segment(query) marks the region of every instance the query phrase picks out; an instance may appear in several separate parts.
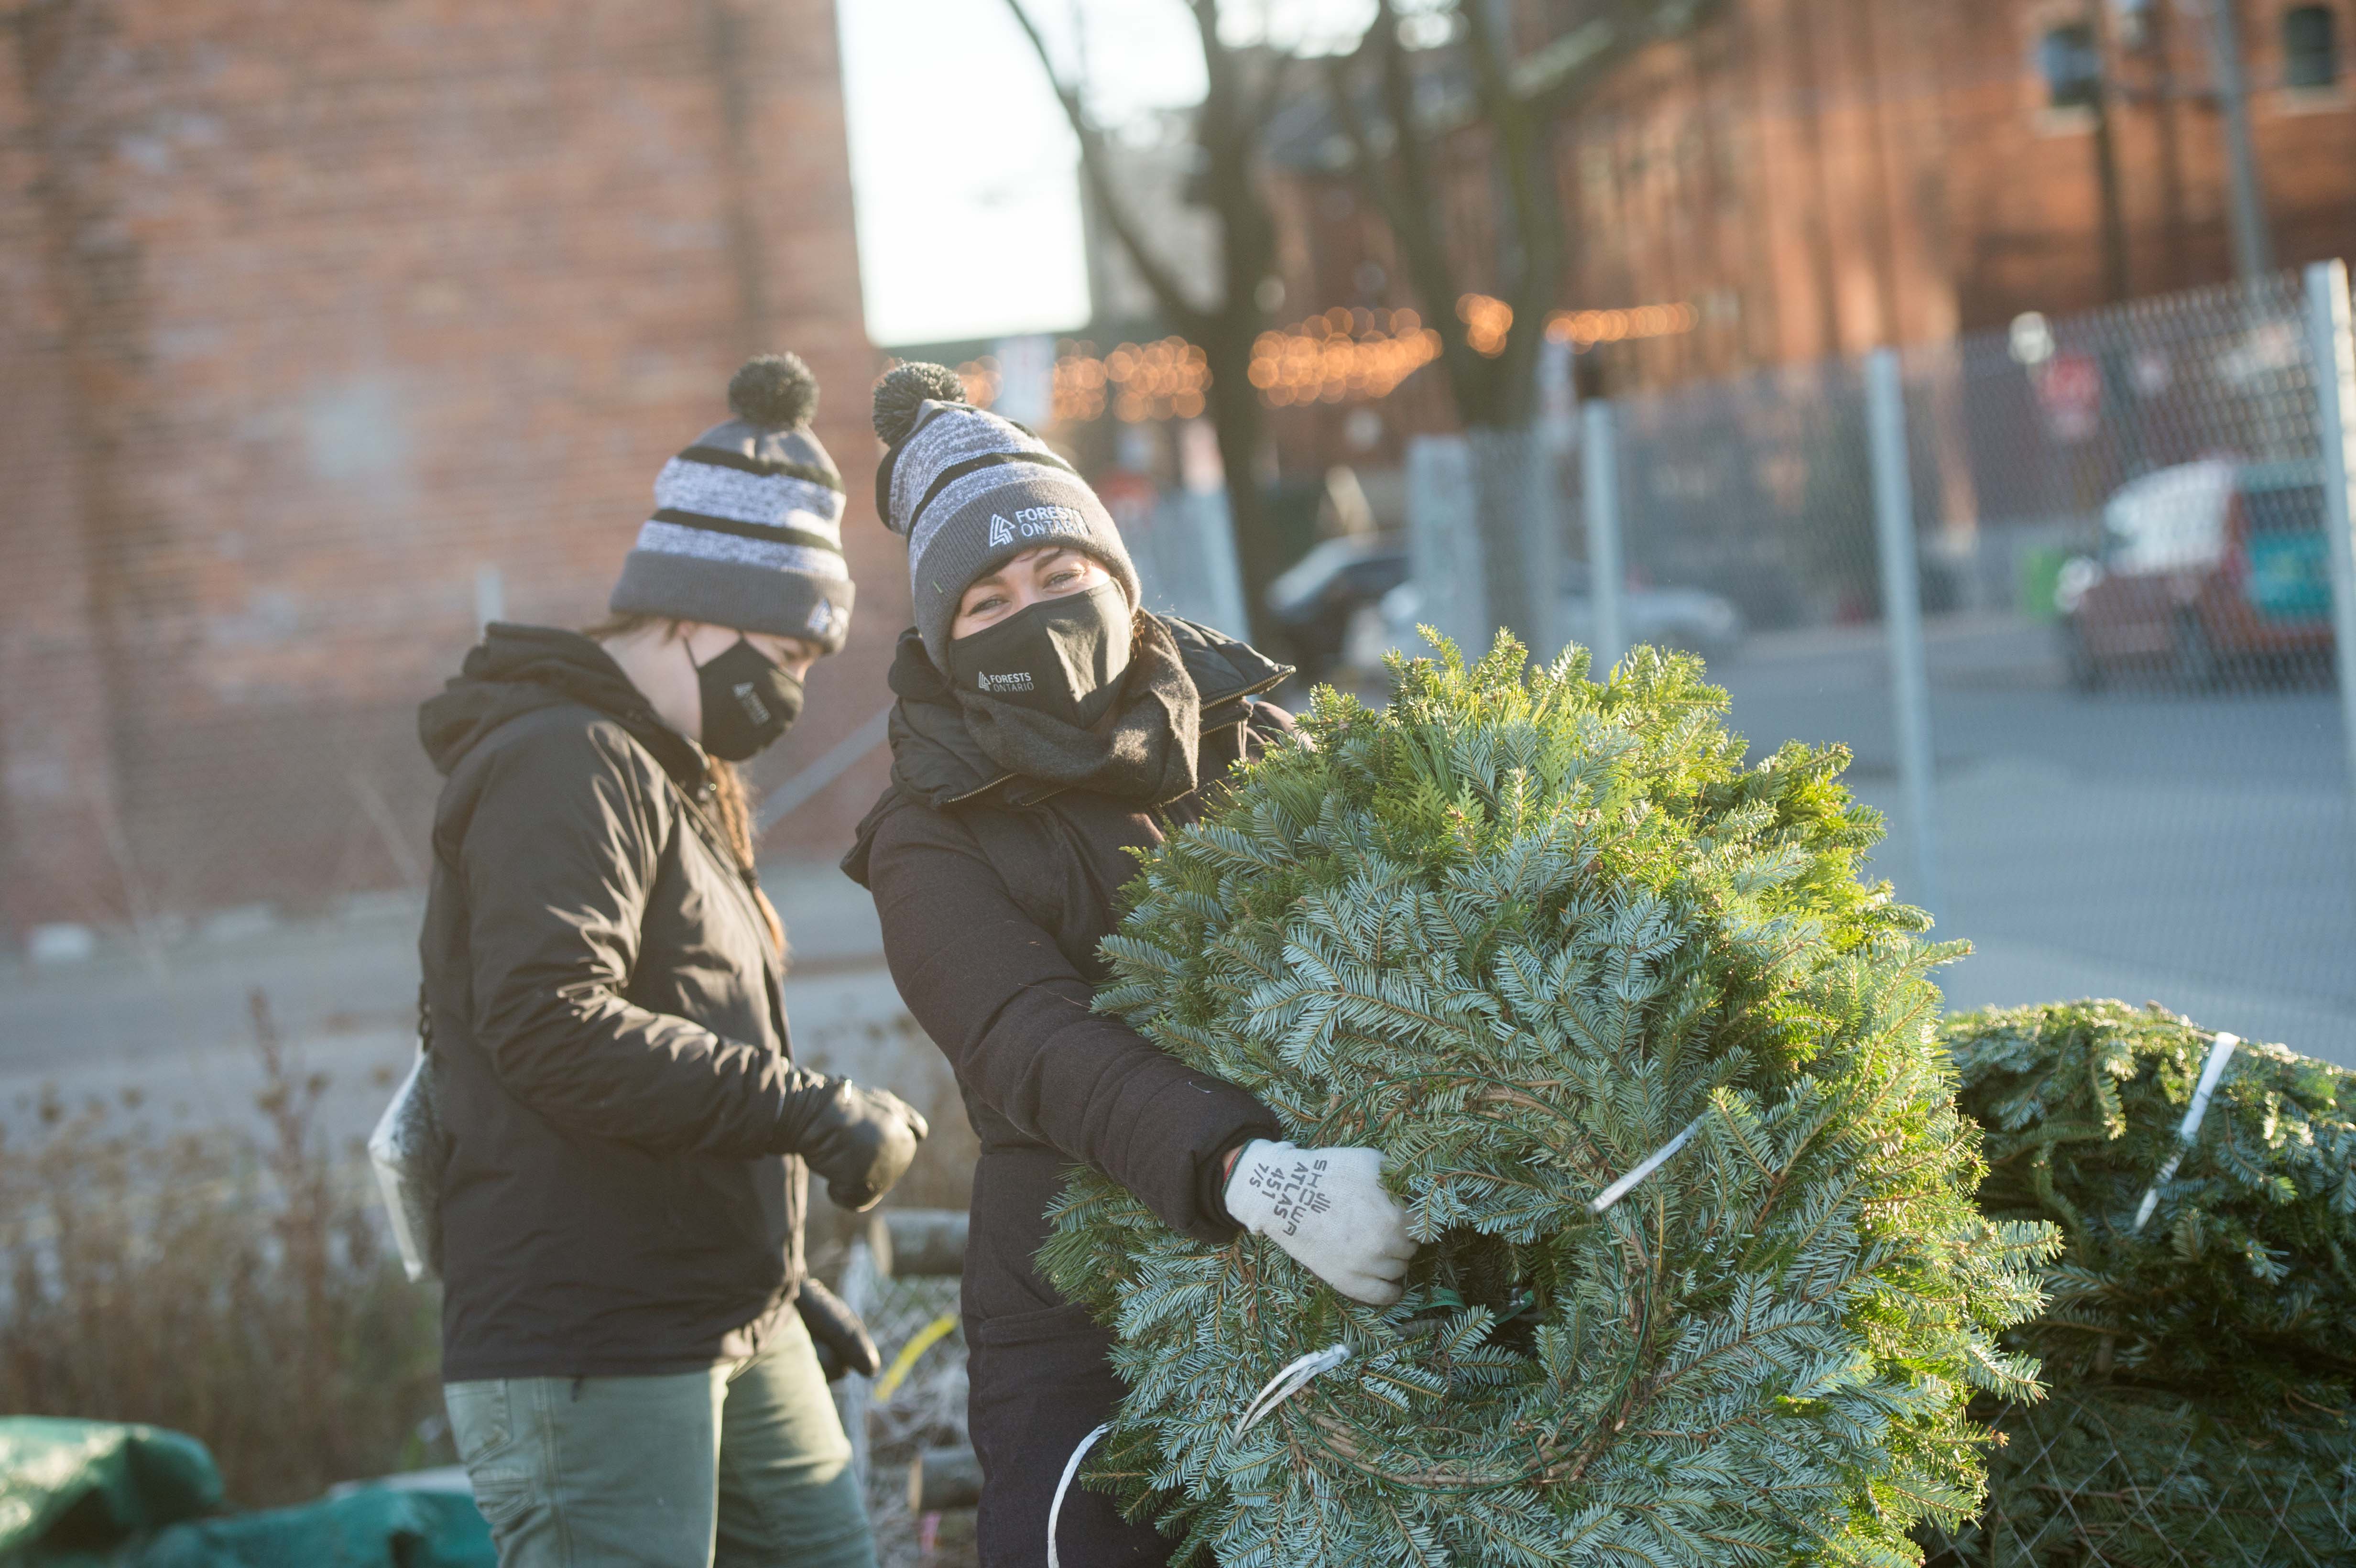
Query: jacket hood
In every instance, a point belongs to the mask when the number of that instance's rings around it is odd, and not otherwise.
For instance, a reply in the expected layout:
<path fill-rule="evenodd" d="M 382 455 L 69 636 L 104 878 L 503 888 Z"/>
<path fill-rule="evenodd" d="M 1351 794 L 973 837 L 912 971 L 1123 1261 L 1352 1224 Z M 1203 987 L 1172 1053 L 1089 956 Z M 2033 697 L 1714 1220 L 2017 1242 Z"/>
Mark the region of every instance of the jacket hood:
<path fill-rule="evenodd" d="M 996 791 L 1015 780 L 972 740 L 948 679 L 932 663 L 915 627 L 902 633 L 887 682 L 899 699 L 890 714 L 889 733 L 894 757 L 891 784 L 858 827 L 853 847 L 841 862 L 846 874 L 864 885 L 867 850 L 875 828 L 897 800 L 909 799 L 937 808 Z M 1154 615 L 1173 639 L 1200 698 L 1201 724 L 1205 732 L 1235 722 L 1243 716 L 1243 699 L 1272 688 L 1292 674 L 1294 667 L 1272 660 L 1246 644 L 1198 624 L 1170 616 Z M 1058 786 L 1015 784 L 1004 792 L 1007 805 L 1027 805 L 1059 793 Z"/>
<path fill-rule="evenodd" d="M 446 776 L 485 738 L 517 717 L 569 702 L 590 708 L 618 720 L 674 776 L 692 781 L 704 772 L 698 747 L 658 719 L 645 698 L 599 644 L 581 634 L 563 629 L 494 623 L 443 691 L 420 706 L 418 734 L 434 768 Z"/>

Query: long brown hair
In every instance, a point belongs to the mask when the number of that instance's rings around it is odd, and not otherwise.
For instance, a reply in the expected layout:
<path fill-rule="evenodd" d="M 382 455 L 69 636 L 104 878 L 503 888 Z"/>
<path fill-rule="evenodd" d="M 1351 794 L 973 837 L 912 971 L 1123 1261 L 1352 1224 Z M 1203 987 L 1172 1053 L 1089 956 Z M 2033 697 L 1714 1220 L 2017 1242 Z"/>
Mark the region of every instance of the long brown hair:
<path fill-rule="evenodd" d="M 773 945 L 782 954 L 785 948 L 785 933 L 779 915 L 758 883 L 752 813 L 742 775 L 736 765 L 705 752 L 704 759 L 714 818 L 754 894 Z M 681 621 L 636 613 L 614 613 L 580 629 L 582 635 L 600 643 L 634 635 L 657 624 L 667 624 L 670 635 L 679 636 Z"/>

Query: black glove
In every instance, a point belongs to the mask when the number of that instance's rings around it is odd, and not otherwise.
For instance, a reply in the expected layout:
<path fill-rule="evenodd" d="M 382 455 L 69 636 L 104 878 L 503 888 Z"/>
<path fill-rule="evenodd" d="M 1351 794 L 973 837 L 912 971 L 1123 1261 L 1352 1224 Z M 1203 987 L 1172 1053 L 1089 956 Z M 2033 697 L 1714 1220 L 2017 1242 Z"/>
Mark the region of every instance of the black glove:
<path fill-rule="evenodd" d="M 907 1169 L 929 1128 L 924 1117 L 891 1093 L 862 1086 L 843 1078 L 819 1078 L 788 1102 L 783 1120 L 786 1151 L 801 1155 L 814 1172 L 827 1179 L 829 1198 L 838 1205 L 857 1212 L 874 1206 Z"/>
<path fill-rule="evenodd" d="M 825 1379 L 831 1383 L 850 1371 L 873 1378 L 882 1368 L 881 1353 L 859 1317 L 838 1296 L 814 1277 L 801 1283 L 797 1307 L 811 1336 Z"/>

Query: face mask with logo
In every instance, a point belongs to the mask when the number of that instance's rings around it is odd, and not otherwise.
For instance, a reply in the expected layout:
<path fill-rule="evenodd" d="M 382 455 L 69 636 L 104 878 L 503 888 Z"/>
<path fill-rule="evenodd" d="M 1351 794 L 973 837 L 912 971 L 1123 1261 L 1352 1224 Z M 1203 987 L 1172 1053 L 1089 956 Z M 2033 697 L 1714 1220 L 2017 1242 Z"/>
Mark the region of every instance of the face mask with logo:
<path fill-rule="evenodd" d="M 958 688 L 1035 711 L 1083 729 L 1095 724 L 1112 706 L 1131 657 L 1132 613 L 1121 584 L 1109 581 L 1087 592 L 1036 603 L 994 624 L 948 643 L 949 676 Z"/>
<path fill-rule="evenodd" d="M 805 699 L 802 682 L 766 656 L 742 635 L 736 643 L 709 661 L 695 666 L 691 648 L 688 656 L 697 673 L 702 712 L 701 743 L 712 755 L 729 762 L 744 762 L 782 736 L 798 717 Z"/>

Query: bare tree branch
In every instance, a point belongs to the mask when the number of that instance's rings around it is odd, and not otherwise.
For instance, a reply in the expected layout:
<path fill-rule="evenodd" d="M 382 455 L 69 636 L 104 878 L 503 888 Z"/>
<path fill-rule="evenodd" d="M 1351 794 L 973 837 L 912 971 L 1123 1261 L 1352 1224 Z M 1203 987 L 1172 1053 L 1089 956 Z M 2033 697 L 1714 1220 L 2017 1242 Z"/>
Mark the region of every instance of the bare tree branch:
<path fill-rule="evenodd" d="M 1469 0 L 1458 7 L 1464 17 L 1476 88 L 1505 177 L 1509 205 L 1521 251 L 1519 274 L 1505 290 L 1514 315 L 1504 353 L 1496 368 L 1500 423 L 1518 425 L 1535 411 L 1535 366 L 1548 312 L 1558 294 L 1564 248 L 1564 229 L 1547 132 L 1513 84 L 1506 59 L 1482 0 Z"/>
<path fill-rule="evenodd" d="M 1174 327 L 1190 338 L 1202 336 L 1207 312 L 1188 297 L 1173 268 L 1151 248 L 1132 216 L 1116 196 L 1104 133 L 1088 118 L 1077 87 L 1060 78 L 1043 36 L 1020 0 L 1007 0 L 1007 5 L 1030 43 L 1080 145 L 1082 171 L 1092 199 Z"/>
<path fill-rule="evenodd" d="M 1440 335 L 1442 362 L 1459 413 L 1467 422 L 1486 422 L 1494 366 L 1472 348 L 1466 324 L 1455 313 L 1459 292 L 1448 248 L 1444 209 L 1436 188 L 1418 115 L 1413 72 L 1398 36 L 1398 17 L 1392 0 L 1376 0 L 1376 16 L 1355 54 L 1372 53 L 1378 69 L 1378 92 L 1390 133 L 1388 148 L 1378 147 L 1358 108 L 1346 63 L 1329 67 L 1328 84 L 1334 112 L 1352 144 L 1359 180 L 1386 219 L 1416 291 L 1431 318 L 1427 324 Z"/>
<path fill-rule="evenodd" d="M 1267 129 L 1280 103 L 1289 78 L 1288 66 L 1293 62 L 1293 57 L 1280 54 L 1272 44 L 1268 46 L 1269 59 L 1259 90 L 1248 121 L 1256 138 Z"/>
<path fill-rule="evenodd" d="M 1688 33 L 1726 9 L 1727 0 L 1614 0 L 1600 8 L 1606 14 L 1593 17 L 1514 68 L 1517 97 L 1532 113 L 1542 118 L 1571 107 L 1633 54 L 1653 42 Z"/>
<path fill-rule="evenodd" d="M 1258 106 L 1244 70 L 1242 58 L 1221 39 L 1218 0 L 1188 0 L 1196 20 L 1205 66 L 1206 93 L 1196 121 L 1196 141 L 1204 155 L 1203 185 L 1205 202 L 1219 214 L 1223 227 L 1222 275 L 1225 297 L 1215 315 L 1223 327 L 1248 341 L 1262 325 L 1257 300 L 1258 287 L 1274 267 L 1277 231 L 1260 187 Z"/>
<path fill-rule="evenodd" d="M 1456 0 L 1473 89 L 1469 104 L 1426 109 L 1416 101 L 1416 72 L 1398 35 L 1397 0 L 1376 0 L 1376 18 L 1347 64 L 1330 66 L 1326 75 L 1333 112 L 1354 150 L 1354 173 L 1387 219 L 1413 285 L 1441 336 L 1443 364 L 1460 415 L 1468 424 L 1518 425 L 1536 411 L 1536 363 L 1569 245 L 1553 165 L 1551 122 L 1648 44 L 1688 31 L 1724 8 L 1725 0 L 1600 0 L 1580 24 L 1523 59 L 1512 59 L 1483 0 Z M 1515 315 L 1501 356 L 1492 360 L 1471 349 L 1467 328 L 1454 316 L 1458 292 L 1447 240 L 1447 213 L 1433 166 L 1434 154 L 1455 132 L 1486 124 L 1504 184 L 1502 220 L 1518 240 L 1519 268 L 1505 270 L 1497 287 Z M 1378 147 L 1353 93 L 1354 63 L 1372 58 L 1379 71 L 1380 101 L 1391 136 Z"/>
<path fill-rule="evenodd" d="M 1389 174 L 1382 150 L 1376 146 L 1355 101 L 1355 90 L 1346 57 L 1331 56 L 1323 63 L 1333 112 L 1352 147 L 1352 171 L 1394 232 L 1403 233 L 1414 224 L 1419 215 L 1411 213 Z M 1439 264 L 1445 267 L 1444 255 Z"/>
<path fill-rule="evenodd" d="M 1023 0 L 1006 0 L 1044 69 L 1081 147 L 1083 177 L 1091 199 L 1153 293 L 1164 323 L 1202 349 L 1210 376 L 1205 400 L 1227 477 L 1227 494 L 1249 615 L 1265 629 L 1265 588 L 1287 563 L 1283 537 L 1270 523 L 1267 496 L 1260 482 L 1264 426 L 1260 395 L 1250 380 L 1255 341 L 1266 319 L 1258 303 L 1259 286 L 1273 270 L 1278 235 L 1260 179 L 1261 133 L 1269 112 L 1242 59 L 1219 37 L 1219 0 L 1186 0 L 1196 22 L 1208 81 L 1205 101 L 1194 115 L 1194 138 L 1204 162 L 1189 198 L 1215 214 L 1220 229 L 1217 283 L 1223 296 L 1205 306 L 1189 298 L 1180 269 L 1150 247 L 1143 226 L 1118 192 L 1108 140 L 1085 111 L 1079 85 L 1063 80 Z"/>

